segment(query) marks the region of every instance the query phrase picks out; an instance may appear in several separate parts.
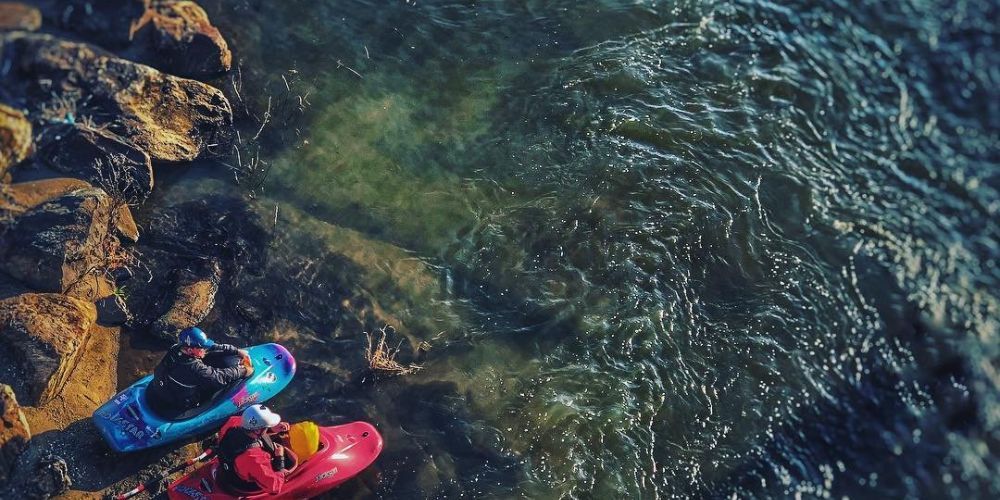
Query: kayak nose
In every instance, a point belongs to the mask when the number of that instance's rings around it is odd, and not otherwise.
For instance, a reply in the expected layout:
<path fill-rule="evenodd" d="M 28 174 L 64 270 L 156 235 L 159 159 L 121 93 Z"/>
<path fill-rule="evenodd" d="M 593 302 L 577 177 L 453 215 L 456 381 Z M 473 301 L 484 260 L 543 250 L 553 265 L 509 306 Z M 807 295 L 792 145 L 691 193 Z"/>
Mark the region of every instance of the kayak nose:
<path fill-rule="evenodd" d="M 274 361 L 276 366 L 274 368 L 281 370 L 286 375 L 291 376 L 295 374 L 297 366 L 294 356 L 283 346 L 279 344 L 270 344 L 275 348 L 271 357 Z"/>

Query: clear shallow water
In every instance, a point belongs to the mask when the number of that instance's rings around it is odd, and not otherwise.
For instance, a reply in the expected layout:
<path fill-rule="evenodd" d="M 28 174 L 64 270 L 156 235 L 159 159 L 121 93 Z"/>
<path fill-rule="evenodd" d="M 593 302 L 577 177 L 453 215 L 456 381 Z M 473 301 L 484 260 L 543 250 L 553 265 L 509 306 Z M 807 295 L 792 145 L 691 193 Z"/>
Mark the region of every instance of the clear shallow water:
<path fill-rule="evenodd" d="M 433 292 L 400 302 L 412 339 L 432 341 L 421 373 L 345 391 L 334 377 L 309 376 L 300 417 L 340 411 L 373 419 L 388 438 L 378 477 L 339 493 L 391 497 L 624 497 L 833 496 L 992 497 L 999 494 L 998 250 L 1000 195 L 997 5 L 993 2 L 560 2 L 293 2 L 203 2 L 235 47 L 244 98 L 259 115 L 279 95 L 260 155 L 273 166 L 260 191 L 261 204 L 276 202 L 299 214 L 289 229 L 316 238 L 315 223 L 332 223 L 394 247 L 431 269 Z M 356 355 L 322 347 L 327 332 L 313 329 L 317 352 L 302 357 L 321 372 L 324 357 Z M 342 232 L 324 236 L 347 251 L 367 252 Z"/>

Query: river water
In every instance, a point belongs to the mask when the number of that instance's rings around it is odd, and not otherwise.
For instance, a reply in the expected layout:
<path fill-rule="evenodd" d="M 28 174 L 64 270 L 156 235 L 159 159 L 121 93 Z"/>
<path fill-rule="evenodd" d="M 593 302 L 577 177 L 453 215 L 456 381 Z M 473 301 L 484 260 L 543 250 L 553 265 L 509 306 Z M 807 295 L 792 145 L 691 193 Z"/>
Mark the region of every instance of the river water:
<path fill-rule="evenodd" d="M 201 2 L 232 43 L 239 70 L 218 85 L 250 109 L 241 139 L 268 166 L 266 178 L 239 180 L 264 207 L 282 206 L 285 231 L 315 234 L 316 225 L 348 231 L 329 240 L 363 259 L 375 241 L 430 273 L 431 290 L 397 306 L 411 342 L 429 342 L 422 371 L 345 390 L 307 352 L 299 356 L 306 385 L 279 402 L 298 416 L 322 420 L 332 412 L 373 421 L 386 436 L 386 450 L 372 473 L 338 491 L 336 495 L 422 498 L 901 497 L 995 497 L 1000 494 L 1000 268 L 1000 151 L 1000 54 L 995 0 L 791 1 L 518 0 L 460 1 L 241 0 Z M 271 99 L 269 122 L 253 141 L 252 136 Z M 313 328 L 317 349 L 334 340 Z"/>

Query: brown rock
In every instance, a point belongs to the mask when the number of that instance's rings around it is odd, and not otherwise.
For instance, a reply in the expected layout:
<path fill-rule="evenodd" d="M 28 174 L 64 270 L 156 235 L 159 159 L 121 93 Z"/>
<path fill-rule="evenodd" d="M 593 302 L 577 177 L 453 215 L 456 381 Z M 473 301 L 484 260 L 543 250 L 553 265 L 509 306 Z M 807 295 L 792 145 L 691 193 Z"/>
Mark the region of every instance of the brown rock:
<path fill-rule="evenodd" d="M 74 191 L 36 207 L 19 216 L 0 241 L 0 267 L 13 277 L 40 291 L 51 292 L 66 292 L 74 285 L 102 267 L 115 249 L 114 242 L 109 235 L 112 228 L 112 204 L 107 194 L 96 187 Z"/>
<path fill-rule="evenodd" d="M 80 189 L 93 188 L 87 181 L 71 178 L 55 178 L 12 184 L 0 184 L 0 220 L 5 218 L 11 219 L 46 202 Z M 118 210 L 115 220 L 115 236 L 130 243 L 137 243 L 139 236 L 139 231 L 130 210 L 127 205 L 121 205 Z"/>
<path fill-rule="evenodd" d="M 6 482 L 17 458 L 25 449 L 31 437 L 29 426 L 19 405 L 13 390 L 9 385 L 0 384 L 0 485 Z"/>
<path fill-rule="evenodd" d="M 96 320 L 96 310 L 93 304 L 59 294 L 25 294 L 0 301 L 0 334 L 8 348 L 0 357 L 7 369 L 0 373 L 1 382 L 12 385 L 19 400 L 33 406 L 43 405 L 59 394 L 78 361 Z"/>
<path fill-rule="evenodd" d="M 6 78 L 12 88 L 19 85 L 19 91 L 27 94 L 57 120 L 66 121 L 72 113 L 75 121 L 88 120 L 93 128 L 105 128 L 146 152 L 155 161 L 178 162 L 191 160 L 209 153 L 212 148 L 222 146 L 230 139 L 232 120 L 231 106 L 219 90 L 202 83 L 165 74 L 150 67 L 122 59 L 89 45 L 58 39 L 48 35 L 18 32 L 0 35 L 0 46 L 10 44 L 15 71 Z"/>
<path fill-rule="evenodd" d="M 115 219 L 114 235 L 123 241 L 132 244 L 138 243 L 140 237 L 139 230 L 128 206 L 124 204 L 118 208 L 118 212 Z"/>
<path fill-rule="evenodd" d="M 195 78 L 212 76 L 228 71 L 231 67 L 232 56 L 227 43 L 217 28 L 212 25 L 205 11 L 193 1 L 180 1 L 156 2 L 132 25 L 134 43 L 139 44 L 138 56 L 142 61 L 171 73 Z"/>
<path fill-rule="evenodd" d="M 142 150 L 125 141 L 105 128 L 92 128 L 78 124 L 74 126 L 58 125 L 51 130 L 45 145 L 40 148 L 39 157 L 53 169 L 86 180 L 128 203 L 141 204 L 151 193 L 153 188 L 153 170 L 149 156 Z"/>
<path fill-rule="evenodd" d="M 43 203 L 73 191 L 92 187 L 86 181 L 70 178 L 55 178 L 14 184 L 0 184 L 0 209 L 6 216 L 11 217 L 19 215 Z"/>
<path fill-rule="evenodd" d="M 30 154 L 32 139 L 31 125 L 23 113 L 0 103 L 0 176 L 3 176 L 9 167 L 22 161 Z"/>
<path fill-rule="evenodd" d="M 197 271 L 181 270 L 176 273 L 176 287 L 173 298 L 172 304 L 165 314 L 156 320 L 151 327 L 151 333 L 160 338 L 170 341 L 176 340 L 178 333 L 185 328 L 197 325 L 208 315 L 214 306 L 222 274 L 221 268 L 217 262 L 213 262 L 205 268 Z"/>
<path fill-rule="evenodd" d="M 36 31 L 40 28 L 42 21 L 42 16 L 40 12 L 37 8 L 17 2 L 0 2 L 0 30 L 13 30 Z"/>

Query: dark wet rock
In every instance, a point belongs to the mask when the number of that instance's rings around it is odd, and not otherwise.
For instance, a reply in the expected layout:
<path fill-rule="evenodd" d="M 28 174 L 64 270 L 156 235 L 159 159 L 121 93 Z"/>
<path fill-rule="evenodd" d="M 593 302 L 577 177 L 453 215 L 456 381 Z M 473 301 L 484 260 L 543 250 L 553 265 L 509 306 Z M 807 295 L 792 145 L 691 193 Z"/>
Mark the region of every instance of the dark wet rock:
<path fill-rule="evenodd" d="M 41 13 L 37 8 L 18 2 L 0 2 L 0 30 L 12 30 L 35 31 L 41 27 L 42 19 Z"/>
<path fill-rule="evenodd" d="M 3 177 L 9 167 L 23 161 L 30 153 L 32 142 L 32 136 L 31 125 L 24 114 L 17 110 L 0 103 L 0 177 Z"/>
<path fill-rule="evenodd" d="M 95 47 L 42 34 L 14 32 L 0 35 L 0 45 L 13 69 L 0 83 L 32 104 L 42 119 L 50 123 L 66 123 L 85 122 L 92 128 L 105 128 L 146 152 L 153 161 L 172 162 L 189 161 L 208 154 L 215 148 L 225 146 L 232 132 L 232 113 L 230 105 L 221 91 L 201 82 L 171 76 L 147 66 L 122 59 Z"/>
<path fill-rule="evenodd" d="M 118 294 L 113 293 L 96 301 L 95 305 L 97 309 L 98 323 L 107 326 L 121 326 L 131 321 L 132 317 L 126 302 L 122 296 Z"/>
<path fill-rule="evenodd" d="M 212 25 L 205 11 L 193 1 L 169 1 L 154 3 L 151 8 L 144 13 L 143 17 L 133 24 L 135 53 L 141 61 L 177 75 L 198 78 L 213 76 L 230 70 L 232 58 L 228 45 L 217 28 Z"/>
<path fill-rule="evenodd" d="M 42 499 L 48 499 L 65 493 L 72 487 L 73 483 L 69 473 L 69 467 L 64 459 L 55 455 L 48 455 L 40 460 L 35 467 L 35 472 L 27 484 L 26 492 L 31 498 Z"/>
<path fill-rule="evenodd" d="M 164 207 L 155 213 L 146 224 L 147 228 L 143 241 L 143 248 L 150 247 L 195 260 L 217 259 L 225 270 L 237 268 L 256 269 L 262 265 L 266 256 L 265 248 L 270 236 L 261 219 L 248 202 L 241 197 L 214 196 L 209 198 L 186 202 Z"/>
<path fill-rule="evenodd" d="M 215 305 L 215 299 L 222 276 L 222 269 L 217 261 L 212 260 L 205 264 L 191 269 L 180 269 L 175 272 L 172 281 L 175 287 L 169 309 L 151 325 L 150 333 L 159 338 L 170 341 L 175 340 L 179 332 L 185 328 L 197 325 L 206 317 Z"/>
<path fill-rule="evenodd" d="M 180 328 L 200 323 L 215 306 L 216 293 L 223 284 L 243 275 L 259 273 L 264 264 L 269 236 L 258 216 L 241 197 L 214 197 L 209 199 L 181 203 L 158 210 L 144 225 L 148 228 L 138 246 L 144 265 L 151 275 L 150 285 L 138 287 L 129 294 L 128 303 L 136 318 L 136 326 L 147 326 L 156 338 L 173 339 Z"/>
<path fill-rule="evenodd" d="M 0 484 L 7 482 L 10 473 L 17 459 L 27 446 L 31 436 L 29 426 L 19 405 L 13 390 L 9 385 L 0 384 Z"/>
<path fill-rule="evenodd" d="M 115 242 L 111 234 L 114 224 L 112 214 L 120 208 L 113 207 L 111 198 L 99 188 L 88 188 L 74 191 L 42 204 L 17 217 L 0 242 L 0 267 L 13 277 L 22 281 L 38 291 L 63 293 L 104 266 L 108 258 L 115 250 Z"/>
<path fill-rule="evenodd" d="M 64 29 L 77 33 L 92 41 L 111 49 L 123 48 L 131 43 L 134 33 L 132 28 L 135 22 L 142 17 L 150 0 L 61 0 L 48 2 L 44 9 L 46 19 Z"/>
<path fill-rule="evenodd" d="M 79 123 L 74 126 L 59 125 L 45 135 L 46 143 L 39 148 L 39 158 L 54 170 L 86 180 L 130 204 L 140 204 L 151 194 L 153 187 L 153 170 L 150 158 L 145 152 L 104 128 L 89 128 Z"/>
<path fill-rule="evenodd" d="M 0 354 L 0 366 L 5 367 L 0 372 L 0 381 L 13 387 L 19 401 L 31 406 L 43 405 L 59 394 L 78 361 L 96 320 L 96 310 L 93 304 L 59 294 L 25 294 L 0 301 L 0 338 L 4 339 L 4 348 Z"/>

